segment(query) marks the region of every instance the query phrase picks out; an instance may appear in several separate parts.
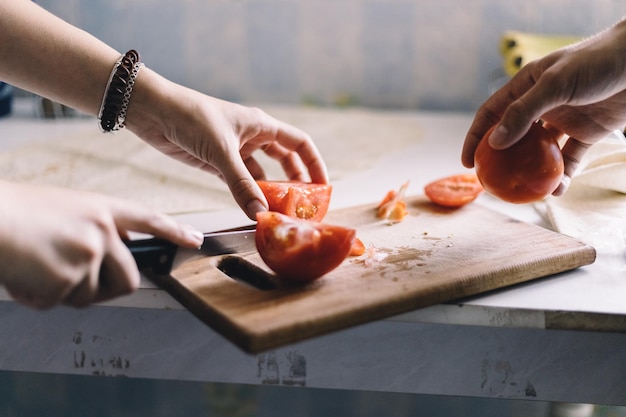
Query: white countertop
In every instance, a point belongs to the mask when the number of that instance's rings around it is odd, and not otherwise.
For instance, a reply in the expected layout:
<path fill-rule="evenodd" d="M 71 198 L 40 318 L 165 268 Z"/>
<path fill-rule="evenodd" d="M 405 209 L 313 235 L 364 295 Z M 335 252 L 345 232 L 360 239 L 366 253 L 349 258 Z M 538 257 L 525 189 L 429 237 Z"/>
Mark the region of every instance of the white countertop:
<path fill-rule="evenodd" d="M 597 260 L 594 264 L 568 272 L 454 303 L 434 306 L 398 316 L 391 320 L 512 327 L 589 329 L 624 332 L 626 328 L 626 258 L 621 254 L 609 254 L 599 250 Z M 465 170 L 460 163 L 460 149 L 466 131 L 472 119 L 472 114 L 459 114 L 416 112 L 371 112 L 372 116 L 382 120 L 387 116 L 407 119 L 419 126 L 419 140 L 395 149 L 391 149 L 373 162 L 370 167 L 341 175 L 334 182 L 332 209 L 377 201 L 387 191 L 410 179 L 409 194 L 417 194 L 428 181 Z M 18 107 L 13 116 L 0 120 L 0 150 L 10 150 L 29 142 L 51 141 L 73 134 L 93 135 L 93 131 L 97 129 L 95 119 L 89 118 L 46 120 L 31 118 L 29 113 Z M 182 309 L 173 298 L 146 280 L 138 291 L 128 296 L 106 303 L 111 306 L 168 309 Z M 197 213 L 178 216 L 205 231 L 248 223 L 245 216 L 235 206 L 227 211 Z M 526 222 L 547 226 L 532 206 L 502 203 L 487 195 L 482 195 L 474 204 L 481 204 Z M 273 106 L 260 106 L 278 117 L 295 124 L 313 118 L 318 110 L 307 108 L 298 109 Z M 342 114 L 348 120 L 355 115 L 352 110 L 336 110 L 340 126 Z M 395 133 L 391 130 L 378 133 L 381 141 Z M 8 296 L 2 291 L 0 300 L 7 300 Z M 330 110 L 321 110 L 327 114 Z"/>

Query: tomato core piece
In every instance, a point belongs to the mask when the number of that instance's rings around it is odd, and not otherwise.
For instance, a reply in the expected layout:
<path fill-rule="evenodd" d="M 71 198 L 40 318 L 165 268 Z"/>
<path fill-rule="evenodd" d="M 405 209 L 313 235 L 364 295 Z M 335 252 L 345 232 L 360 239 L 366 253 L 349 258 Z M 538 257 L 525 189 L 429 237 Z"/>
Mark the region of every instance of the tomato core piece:
<path fill-rule="evenodd" d="M 539 122 L 535 122 L 524 137 L 518 142 L 509 148 L 501 150 L 492 149 L 487 140 L 494 128 L 490 129 L 480 142 L 475 153 L 475 168 L 478 177 L 485 190 L 502 200 L 513 203 L 528 203 L 538 201 L 550 194 L 557 188 L 562 178 L 564 170 L 563 157 L 558 142 L 560 133 L 544 128 Z"/>
<path fill-rule="evenodd" d="M 392 190 L 388 191 L 383 199 L 376 208 L 378 218 L 389 220 L 391 222 L 401 222 L 408 214 L 408 213 L 404 199 L 406 190 L 409 184 L 408 180 L 407 182 L 403 183 L 398 191 Z"/>

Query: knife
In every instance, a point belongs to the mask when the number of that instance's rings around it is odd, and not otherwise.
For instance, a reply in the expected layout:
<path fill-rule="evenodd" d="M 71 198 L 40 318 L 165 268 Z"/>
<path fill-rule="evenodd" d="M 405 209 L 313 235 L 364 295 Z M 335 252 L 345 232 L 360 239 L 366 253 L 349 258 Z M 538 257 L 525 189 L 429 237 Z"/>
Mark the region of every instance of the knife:
<path fill-rule="evenodd" d="M 205 233 L 202 247 L 195 249 L 181 247 L 169 241 L 159 238 L 151 238 L 127 240 L 125 242 L 136 262 L 139 270 L 151 269 L 154 273 L 162 275 L 170 273 L 172 269 L 189 260 L 195 258 L 237 253 L 246 252 L 256 250 L 255 239 L 255 224 L 235 229 L 217 232 Z"/>

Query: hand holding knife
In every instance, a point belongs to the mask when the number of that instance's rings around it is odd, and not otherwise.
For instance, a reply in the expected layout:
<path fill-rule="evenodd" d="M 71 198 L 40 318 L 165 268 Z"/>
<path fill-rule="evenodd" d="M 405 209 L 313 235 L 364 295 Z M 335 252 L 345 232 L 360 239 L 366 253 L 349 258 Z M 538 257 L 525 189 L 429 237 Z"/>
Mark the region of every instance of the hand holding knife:
<path fill-rule="evenodd" d="M 240 228 L 204 234 L 204 241 L 201 247 L 197 249 L 184 248 L 164 239 L 158 238 L 152 238 L 129 240 L 125 242 L 136 262 L 139 270 L 151 269 L 155 273 L 161 275 L 168 274 L 173 269 L 189 259 L 196 257 L 204 257 L 252 251 L 256 249 L 255 240 L 255 225 L 248 225 Z"/>

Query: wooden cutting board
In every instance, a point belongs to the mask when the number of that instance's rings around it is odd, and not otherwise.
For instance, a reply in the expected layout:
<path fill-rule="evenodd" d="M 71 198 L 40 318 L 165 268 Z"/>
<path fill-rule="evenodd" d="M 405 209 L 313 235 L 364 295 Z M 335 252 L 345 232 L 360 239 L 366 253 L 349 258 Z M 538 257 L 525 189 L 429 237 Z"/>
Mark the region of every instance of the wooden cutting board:
<path fill-rule="evenodd" d="M 357 228 L 357 234 L 369 249 L 364 256 L 347 258 L 337 269 L 308 285 L 281 285 L 269 271 L 256 252 L 199 259 L 184 264 L 167 276 L 151 277 L 201 320 L 246 351 L 254 353 L 426 306 L 449 301 L 583 266 L 595 262 L 595 251 L 592 247 L 560 234 L 510 218 L 474 203 L 457 210 L 440 208 L 420 196 L 408 200 L 409 215 L 403 222 L 391 225 L 376 218 L 374 206 L 363 206 L 335 211 L 328 214 L 324 222 Z M 232 278 L 221 270 L 268 286 L 262 289 Z"/>

